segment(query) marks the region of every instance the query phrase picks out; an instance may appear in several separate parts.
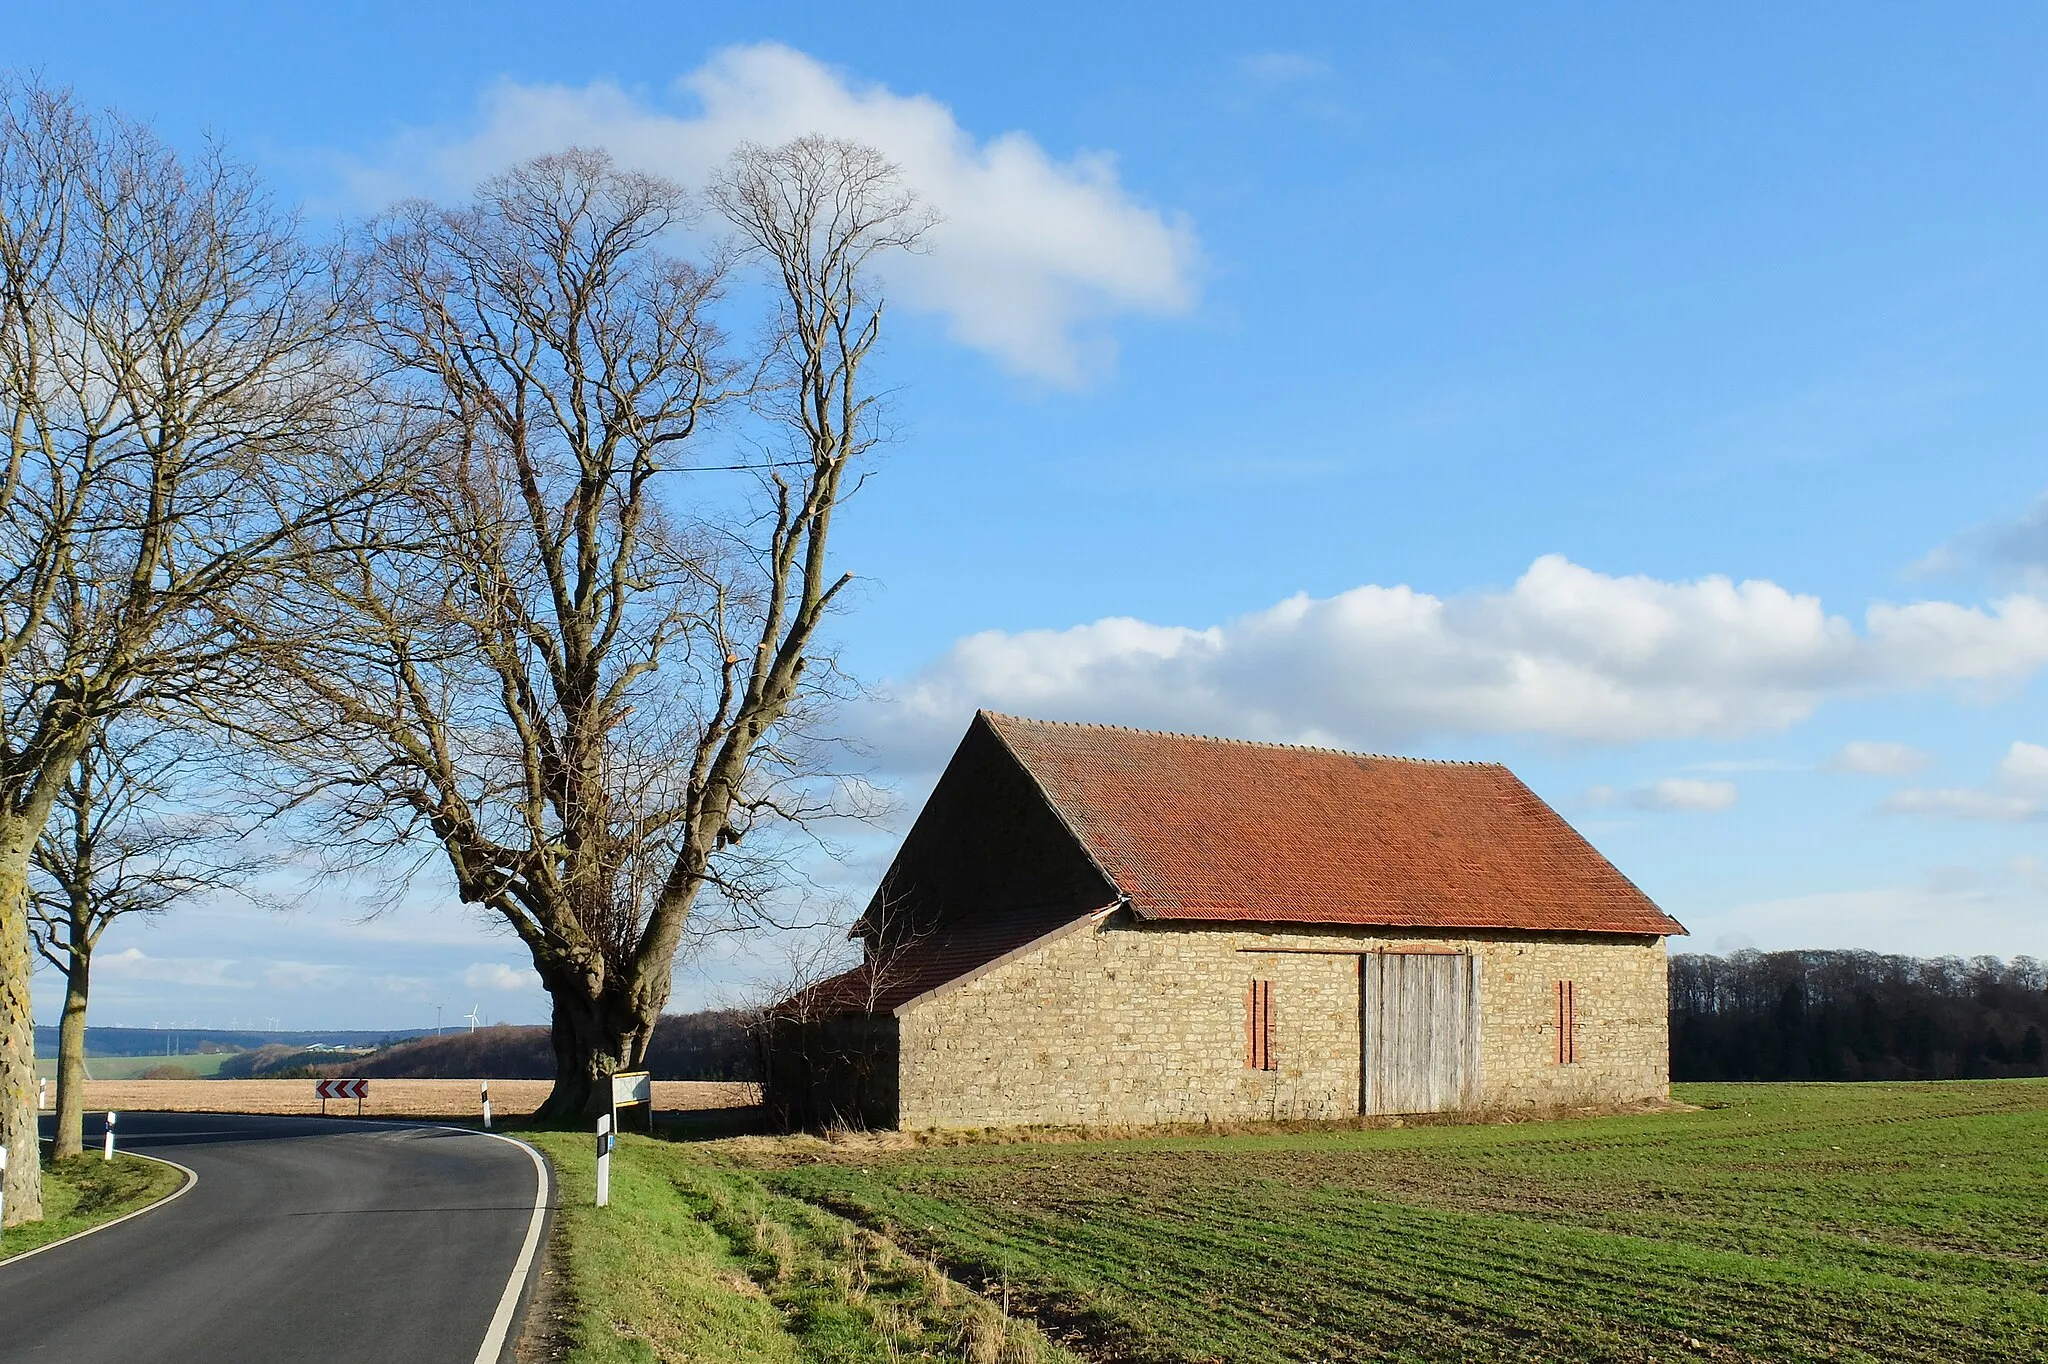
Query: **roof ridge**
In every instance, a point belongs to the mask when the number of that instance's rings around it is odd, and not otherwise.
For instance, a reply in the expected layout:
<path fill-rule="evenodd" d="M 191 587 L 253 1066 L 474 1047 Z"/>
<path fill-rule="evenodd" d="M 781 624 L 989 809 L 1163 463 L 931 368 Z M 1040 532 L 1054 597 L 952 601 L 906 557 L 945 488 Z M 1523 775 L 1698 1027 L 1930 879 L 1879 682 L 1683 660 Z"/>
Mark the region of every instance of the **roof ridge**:
<path fill-rule="evenodd" d="M 1199 742 L 1258 748 L 1287 750 L 1419 765 L 1469 767 L 1504 767 L 1499 762 L 1471 759 L 1463 760 L 1420 757 L 1335 748 L 1330 746 L 1244 739 L 1235 737 L 1153 729 L 1105 723 L 1056 720 L 1014 715 L 984 708 L 979 712 L 993 720 L 1040 726 L 1115 732 Z"/>

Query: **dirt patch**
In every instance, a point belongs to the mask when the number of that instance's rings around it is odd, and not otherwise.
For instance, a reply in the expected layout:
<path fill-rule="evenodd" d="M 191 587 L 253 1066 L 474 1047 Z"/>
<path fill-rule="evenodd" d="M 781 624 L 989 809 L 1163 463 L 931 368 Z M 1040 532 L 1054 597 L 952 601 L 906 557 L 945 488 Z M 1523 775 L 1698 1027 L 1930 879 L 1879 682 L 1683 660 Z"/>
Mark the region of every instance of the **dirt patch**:
<path fill-rule="evenodd" d="M 312 1080 L 259 1079 L 255 1080 L 158 1080 L 88 1081 L 85 1106 L 91 1110 L 317 1115 L 323 1110 Z M 481 1114 L 478 1080 L 400 1080 L 370 1079 L 361 1115 L 367 1118 L 437 1118 L 476 1120 Z M 652 1085 L 655 1108 L 662 1113 L 741 1108 L 758 1103 L 758 1087 L 750 1083 L 657 1081 Z M 526 1118 L 543 1102 L 552 1084 L 543 1080 L 491 1080 L 490 1087 L 494 1117 L 508 1122 Z M 326 1104 L 329 1115 L 356 1116 L 355 1100 L 335 1100 Z"/>

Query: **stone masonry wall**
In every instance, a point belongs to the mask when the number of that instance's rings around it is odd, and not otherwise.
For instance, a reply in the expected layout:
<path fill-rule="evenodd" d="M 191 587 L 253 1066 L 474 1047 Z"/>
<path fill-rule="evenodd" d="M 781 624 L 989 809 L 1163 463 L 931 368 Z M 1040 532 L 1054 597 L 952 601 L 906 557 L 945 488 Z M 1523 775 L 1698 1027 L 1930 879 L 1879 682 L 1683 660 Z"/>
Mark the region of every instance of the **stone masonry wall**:
<path fill-rule="evenodd" d="M 1380 930 L 1252 930 L 1219 925 L 1136 924 L 1125 913 L 1067 936 L 904 1010 L 900 1022 L 900 1125 L 905 1128 L 1228 1121 L 1352 1116 L 1360 1107 L 1360 953 L 1430 947 L 1472 952 L 1479 957 L 1484 1107 L 1505 1109 L 1629 1103 L 1668 1096 L 1667 978 L 1664 940 L 1586 935 L 1497 934 L 1445 937 Z M 1273 981 L 1276 1071 L 1246 1069 L 1246 988 L 1253 979 Z M 1575 982 L 1578 1062 L 1558 1064 L 1556 985 Z"/>

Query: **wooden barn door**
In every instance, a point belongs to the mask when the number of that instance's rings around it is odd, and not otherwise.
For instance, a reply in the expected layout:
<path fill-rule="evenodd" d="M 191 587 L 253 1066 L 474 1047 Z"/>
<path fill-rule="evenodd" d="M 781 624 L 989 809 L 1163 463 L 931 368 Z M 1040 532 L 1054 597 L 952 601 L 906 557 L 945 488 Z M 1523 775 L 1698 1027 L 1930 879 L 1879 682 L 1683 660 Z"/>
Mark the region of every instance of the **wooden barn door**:
<path fill-rule="evenodd" d="M 1478 964 L 1471 955 L 1375 953 L 1361 959 L 1362 1111 L 1369 1114 L 1398 1114 L 1476 1107 L 1480 1094 Z"/>

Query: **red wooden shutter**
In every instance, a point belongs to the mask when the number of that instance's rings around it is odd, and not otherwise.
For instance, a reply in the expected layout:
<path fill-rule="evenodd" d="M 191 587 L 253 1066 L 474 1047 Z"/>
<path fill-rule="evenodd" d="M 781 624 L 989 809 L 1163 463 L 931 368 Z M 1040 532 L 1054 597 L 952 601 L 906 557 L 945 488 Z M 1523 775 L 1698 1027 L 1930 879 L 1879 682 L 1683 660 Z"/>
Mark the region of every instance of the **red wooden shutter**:
<path fill-rule="evenodd" d="M 1246 1000 L 1247 1068 L 1258 1070 L 1276 1069 L 1273 1047 L 1274 1031 L 1272 1008 L 1272 981 L 1253 980 L 1248 987 Z"/>
<path fill-rule="evenodd" d="M 1559 1064 L 1572 1064 L 1576 1062 L 1576 1011 L 1575 982 L 1566 980 L 1557 982 L 1557 1025 L 1558 1029 L 1557 1060 Z"/>
<path fill-rule="evenodd" d="M 1259 982 L 1255 980 L 1248 984 L 1246 999 L 1246 1068 L 1260 1069 L 1260 1031 Z"/>

